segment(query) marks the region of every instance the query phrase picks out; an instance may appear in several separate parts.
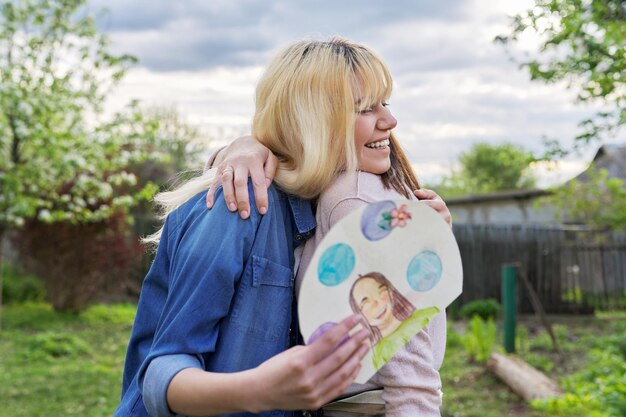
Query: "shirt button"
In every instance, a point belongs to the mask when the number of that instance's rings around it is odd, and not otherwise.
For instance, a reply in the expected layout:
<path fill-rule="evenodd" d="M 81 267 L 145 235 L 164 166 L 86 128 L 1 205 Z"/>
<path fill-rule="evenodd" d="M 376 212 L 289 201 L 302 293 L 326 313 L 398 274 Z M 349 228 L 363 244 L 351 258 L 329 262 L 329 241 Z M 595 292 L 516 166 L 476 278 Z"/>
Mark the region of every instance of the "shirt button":
<path fill-rule="evenodd" d="M 296 240 L 302 240 L 302 235 L 298 234 L 297 236 L 296 234 Z"/>

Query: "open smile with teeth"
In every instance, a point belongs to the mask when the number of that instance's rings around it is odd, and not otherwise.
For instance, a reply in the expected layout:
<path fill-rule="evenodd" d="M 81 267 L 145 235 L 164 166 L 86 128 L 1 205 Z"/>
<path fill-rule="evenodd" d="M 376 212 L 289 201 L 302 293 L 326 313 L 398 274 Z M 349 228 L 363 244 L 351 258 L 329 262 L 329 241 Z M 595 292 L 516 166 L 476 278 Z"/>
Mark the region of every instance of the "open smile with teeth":
<path fill-rule="evenodd" d="M 373 149 L 379 149 L 388 147 L 390 143 L 390 141 L 389 139 L 385 139 L 383 140 L 382 140 L 365 144 L 365 148 L 366 147 Z"/>

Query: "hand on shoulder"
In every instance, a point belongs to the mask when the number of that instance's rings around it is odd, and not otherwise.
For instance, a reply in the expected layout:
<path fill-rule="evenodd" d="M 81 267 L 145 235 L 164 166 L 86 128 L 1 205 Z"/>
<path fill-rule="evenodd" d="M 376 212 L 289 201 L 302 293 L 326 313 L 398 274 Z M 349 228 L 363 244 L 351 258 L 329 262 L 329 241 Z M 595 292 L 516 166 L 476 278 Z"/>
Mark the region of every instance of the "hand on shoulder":
<path fill-rule="evenodd" d="M 223 197 L 230 211 L 238 211 L 242 219 L 248 218 L 250 214 L 250 198 L 248 190 L 248 178 L 250 177 L 254 191 L 256 205 L 260 214 L 265 214 L 268 208 L 268 201 L 267 190 L 275 175 L 278 164 L 278 159 L 270 150 L 251 136 L 244 136 L 236 139 L 227 147 L 219 152 L 215 159 L 217 166 L 216 174 L 206 197 L 206 204 L 208 209 L 213 207 L 216 189 L 221 185 L 224 191 Z"/>

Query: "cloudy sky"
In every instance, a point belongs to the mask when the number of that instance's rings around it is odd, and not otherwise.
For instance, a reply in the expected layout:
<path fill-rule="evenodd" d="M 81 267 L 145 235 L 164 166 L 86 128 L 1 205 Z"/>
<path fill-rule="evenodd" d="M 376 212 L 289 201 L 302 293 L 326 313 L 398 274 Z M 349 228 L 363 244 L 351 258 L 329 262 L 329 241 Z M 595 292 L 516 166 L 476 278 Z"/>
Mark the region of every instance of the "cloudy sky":
<path fill-rule="evenodd" d="M 216 146 L 248 131 L 254 109 L 253 98 L 255 84 L 269 58 L 285 44 L 304 37 L 342 36 L 367 45 L 378 51 L 389 65 L 395 82 L 391 108 L 399 122 L 397 133 L 422 179 L 429 183 L 449 172 L 462 152 L 478 141 L 494 143 L 510 141 L 541 152 L 541 138 L 545 136 L 569 143 L 577 131 L 576 123 L 593 111 L 573 103 L 573 94 L 562 85 L 545 85 L 531 82 L 512 57 L 519 59 L 536 48 L 537 40 L 528 35 L 513 47 L 506 48 L 493 42 L 495 35 L 507 33 L 510 16 L 532 4 L 530 0 L 397 0 L 393 1 L 319 0 L 177 0 L 92 0 L 89 7 L 95 11 L 106 8 L 110 11 L 99 20 L 100 28 L 109 34 L 117 52 L 132 53 L 141 63 L 130 71 L 109 105 L 110 111 L 120 109 L 129 99 L 136 98 L 148 105 L 174 107 L 190 122 L 199 125 L 207 138 L 220 137 L 211 145 Z M 543 185 L 567 178 L 582 170 L 594 150 L 571 157 L 555 172 L 541 171 Z"/>

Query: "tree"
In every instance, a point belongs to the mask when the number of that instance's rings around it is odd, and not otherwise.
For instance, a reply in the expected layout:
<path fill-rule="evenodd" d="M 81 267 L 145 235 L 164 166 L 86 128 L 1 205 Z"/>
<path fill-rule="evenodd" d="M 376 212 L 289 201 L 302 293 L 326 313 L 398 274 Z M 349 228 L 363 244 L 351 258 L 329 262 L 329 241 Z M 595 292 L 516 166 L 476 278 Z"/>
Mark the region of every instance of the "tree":
<path fill-rule="evenodd" d="M 128 142 L 133 140 L 135 149 L 143 149 L 145 153 L 149 153 L 153 158 L 140 160 L 138 164 L 133 165 L 132 171 L 138 173 L 141 181 L 150 180 L 163 187 L 167 181 L 175 174 L 192 170 L 193 175 L 197 174 L 197 170 L 203 166 L 203 154 L 206 149 L 207 137 L 200 141 L 201 136 L 198 129 L 184 121 L 176 110 L 172 108 L 156 107 L 142 107 L 139 102 L 134 100 L 121 112 L 116 114 L 112 119 L 103 125 L 102 129 L 127 138 Z"/>
<path fill-rule="evenodd" d="M 531 164 L 539 160 L 530 152 L 513 144 L 507 143 L 499 145 L 491 145 L 487 143 L 477 143 L 459 157 L 460 169 L 445 177 L 437 189 L 444 197 L 449 198 L 472 194 L 478 194 L 504 190 L 528 189 L 535 185 L 535 181 L 528 171 Z"/>
<path fill-rule="evenodd" d="M 511 34 L 496 37 L 496 41 L 505 43 L 518 41 L 520 36 L 527 31 L 533 31 L 542 39 L 539 49 L 540 58 L 523 62 L 522 66 L 528 69 L 531 79 L 551 83 L 565 80 L 577 94 L 577 101 L 603 104 L 607 109 L 580 123 L 582 131 L 577 137 L 583 144 L 607 134 L 615 134 L 626 122 L 626 3 L 622 0 L 536 0 L 534 7 L 513 17 Z"/>
<path fill-rule="evenodd" d="M 175 110 L 159 108 L 143 108 L 134 102 L 98 128 L 113 135 L 127 138 L 128 143 L 164 157 L 156 159 L 152 158 L 131 164 L 126 170 L 137 177 L 137 189 L 145 190 L 146 198 L 131 208 L 127 216 L 120 212 L 102 221 L 76 224 L 66 221 L 59 221 L 49 224 L 36 219 L 28 220 L 10 240 L 22 266 L 45 281 L 47 301 L 57 310 L 79 310 L 95 301 L 126 300 L 139 294 L 140 285 L 153 257 L 140 246 L 138 237 L 153 233 L 159 222 L 148 199 L 159 187 L 164 186 L 179 172 L 186 171 L 186 175 L 196 174 L 201 165 L 202 150 L 197 129 L 184 122 Z M 188 171 L 192 166 L 196 171 Z M 123 190 L 117 189 L 116 194 Z"/>
<path fill-rule="evenodd" d="M 554 189 L 554 194 L 548 198 L 548 202 L 552 204 L 558 208 L 557 213 L 568 221 L 581 223 L 589 226 L 595 230 L 602 231 L 613 231 L 626 232 L 626 181 L 620 178 L 610 178 L 606 169 L 596 169 L 592 167 L 586 171 L 587 175 L 587 181 L 572 180 L 561 186 Z"/>
<path fill-rule="evenodd" d="M 86 13 L 85 0 L 21 0 L 3 2 L 0 14 L 0 243 L 4 240 L 8 232 L 24 225 L 26 221 L 34 219 L 45 223 L 62 222 L 81 224 L 100 222 L 127 210 L 141 197 L 150 197 L 150 189 L 142 190 L 136 186 L 137 178 L 127 167 L 152 155 L 140 137 L 134 137 L 108 123 L 100 122 L 101 109 L 106 96 L 122 77 L 135 58 L 127 55 L 114 55 L 109 50 L 107 37 L 97 32 L 94 17 Z"/>

